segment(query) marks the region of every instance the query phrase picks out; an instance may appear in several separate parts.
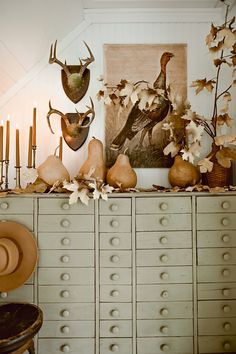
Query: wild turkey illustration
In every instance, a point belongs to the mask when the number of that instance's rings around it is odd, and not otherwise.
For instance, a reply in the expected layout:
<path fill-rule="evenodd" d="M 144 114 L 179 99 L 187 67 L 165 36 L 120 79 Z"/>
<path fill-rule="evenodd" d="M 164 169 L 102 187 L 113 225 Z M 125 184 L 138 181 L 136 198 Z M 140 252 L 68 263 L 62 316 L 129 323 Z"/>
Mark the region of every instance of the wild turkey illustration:
<path fill-rule="evenodd" d="M 119 133 L 116 137 L 112 142 L 110 146 L 111 150 L 120 150 L 124 144 L 127 139 L 131 140 L 138 132 L 142 130 L 139 145 L 141 148 L 146 133 L 148 133 L 149 143 L 152 146 L 152 135 L 153 127 L 158 123 L 162 121 L 167 115 L 171 106 L 171 103 L 168 97 L 166 85 L 166 67 L 168 62 L 174 55 L 169 52 L 164 52 L 161 57 L 160 62 L 161 69 L 159 74 L 157 78 L 153 84 L 154 89 L 163 89 L 163 94 L 159 96 L 159 103 L 156 109 L 151 111 L 141 111 L 138 106 L 139 102 L 140 101 L 136 102 L 128 116 L 125 124 Z"/>

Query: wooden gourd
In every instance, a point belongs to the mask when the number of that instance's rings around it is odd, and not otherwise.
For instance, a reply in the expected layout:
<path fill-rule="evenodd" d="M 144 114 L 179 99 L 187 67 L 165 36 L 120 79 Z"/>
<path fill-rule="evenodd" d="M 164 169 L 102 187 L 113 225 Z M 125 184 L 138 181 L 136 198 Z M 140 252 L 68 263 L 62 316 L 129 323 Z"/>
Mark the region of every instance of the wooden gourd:
<path fill-rule="evenodd" d="M 111 186 L 115 187 L 115 188 L 119 187 L 122 189 L 133 188 L 136 186 L 137 182 L 137 177 L 136 173 L 132 167 L 131 167 L 128 156 L 124 154 L 119 154 L 114 165 L 110 168 L 107 174 L 107 183 Z"/>
<path fill-rule="evenodd" d="M 63 164 L 60 158 L 54 155 L 51 155 L 47 157 L 47 159 L 37 168 L 38 176 L 38 177 L 48 184 L 52 186 L 55 182 L 59 181 L 63 182 L 65 180 L 69 181 L 70 180 L 70 176 L 67 170 Z"/>
<path fill-rule="evenodd" d="M 197 167 L 195 166 L 191 163 L 182 159 L 182 157 L 177 155 L 175 158 L 174 163 L 170 169 L 168 175 L 169 183 L 173 186 L 183 187 L 192 186 L 196 184 L 200 181 L 200 173 Z"/>

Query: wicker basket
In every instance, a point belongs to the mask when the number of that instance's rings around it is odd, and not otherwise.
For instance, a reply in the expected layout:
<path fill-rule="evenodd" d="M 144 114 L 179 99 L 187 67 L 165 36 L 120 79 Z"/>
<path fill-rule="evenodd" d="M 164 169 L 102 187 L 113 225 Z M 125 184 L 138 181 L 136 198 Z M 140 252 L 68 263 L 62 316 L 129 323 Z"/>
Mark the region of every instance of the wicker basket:
<path fill-rule="evenodd" d="M 210 160 L 214 163 L 212 171 L 202 174 L 202 181 L 204 185 L 208 185 L 210 187 L 221 187 L 228 186 L 233 183 L 232 182 L 232 167 L 230 168 L 226 168 L 220 165 L 217 161 L 215 157 L 214 157 Z"/>

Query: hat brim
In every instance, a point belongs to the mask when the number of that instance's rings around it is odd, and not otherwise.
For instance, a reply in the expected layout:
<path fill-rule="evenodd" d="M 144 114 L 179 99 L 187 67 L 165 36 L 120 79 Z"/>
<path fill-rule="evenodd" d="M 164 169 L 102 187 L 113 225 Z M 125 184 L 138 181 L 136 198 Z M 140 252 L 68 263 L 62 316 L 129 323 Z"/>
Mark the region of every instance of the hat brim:
<path fill-rule="evenodd" d="M 7 275 L 0 276 L 0 291 L 5 292 L 13 290 L 19 287 L 25 283 L 30 277 L 34 270 L 37 263 L 38 257 L 38 252 L 36 243 L 33 234 L 24 226 L 15 222 L 5 221 L 0 223 L 0 238 L 8 238 L 12 240 L 17 246 L 19 250 L 19 261 L 17 266 L 15 270 L 11 273 Z"/>

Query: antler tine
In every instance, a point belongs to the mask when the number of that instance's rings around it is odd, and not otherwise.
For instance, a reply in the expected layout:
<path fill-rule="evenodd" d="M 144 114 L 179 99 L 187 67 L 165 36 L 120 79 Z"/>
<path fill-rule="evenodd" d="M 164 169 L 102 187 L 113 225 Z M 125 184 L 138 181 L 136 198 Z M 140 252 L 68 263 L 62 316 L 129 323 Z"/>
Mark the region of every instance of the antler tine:
<path fill-rule="evenodd" d="M 61 61 L 57 59 L 56 55 L 57 43 L 57 39 L 54 44 L 54 50 L 53 48 L 53 44 L 51 44 L 50 50 L 49 63 L 51 64 L 56 63 L 62 67 L 65 72 L 68 78 L 69 75 L 70 76 L 71 73 L 70 72 L 67 65 L 62 63 Z"/>
<path fill-rule="evenodd" d="M 51 114 L 53 114 L 54 113 L 60 115 L 65 121 L 65 117 L 66 118 L 64 114 L 58 110 L 52 108 L 50 99 L 49 102 L 49 110 L 47 114 L 47 119 L 48 125 L 50 129 L 50 130 L 54 135 L 54 133 L 51 127 L 50 118 Z"/>
<path fill-rule="evenodd" d="M 92 63 L 95 59 L 92 53 L 92 52 L 89 47 L 85 41 L 83 41 L 88 50 L 88 51 L 90 55 L 90 57 L 85 59 L 80 60 L 81 66 L 80 73 L 82 77 L 84 73 L 84 72 L 90 63 Z M 83 64 L 82 65 L 82 60 L 85 63 Z"/>
<path fill-rule="evenodd" d="M 91 106 L 92 107 L 86 106 L 88 109 L 84 114 L 83 112 L 81 123 L 79 123 L 81 129 L 82 128 L 86 128 L 90 126 L 93 121 L 95 117 L 94 105 L 92 100 L 90 96 L 90 100 Z M 83 122 L 90 113 L 92 114 L 91 118 L 90 118 L 88 123 L 84 125 L 82 125 Z"/>

